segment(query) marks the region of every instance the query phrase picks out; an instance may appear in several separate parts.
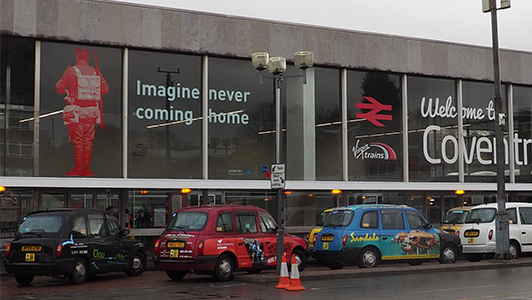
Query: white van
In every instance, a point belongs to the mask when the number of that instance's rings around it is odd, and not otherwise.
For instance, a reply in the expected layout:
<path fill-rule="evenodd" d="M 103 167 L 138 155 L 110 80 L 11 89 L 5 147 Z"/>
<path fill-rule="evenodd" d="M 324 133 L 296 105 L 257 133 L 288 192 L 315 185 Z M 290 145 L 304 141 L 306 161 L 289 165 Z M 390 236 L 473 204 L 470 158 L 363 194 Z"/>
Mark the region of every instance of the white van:
<path fill-rule="evenodd" d="M 463 253 L 469 261 L 480 261 L 485 254 L 495 254 L 496 250 L 496 240 L 495 215 L 497 211 L 497 203 L 489 203 L 476 206 L 472 208 L 466 218 L 460 233 L 461 244 L 463 245 Z M 509 215 L 509 256 L 513 259 L 517 258 L 521 252 L 532 252 L 532 203 L 506 202 L 506 209 Z"/>

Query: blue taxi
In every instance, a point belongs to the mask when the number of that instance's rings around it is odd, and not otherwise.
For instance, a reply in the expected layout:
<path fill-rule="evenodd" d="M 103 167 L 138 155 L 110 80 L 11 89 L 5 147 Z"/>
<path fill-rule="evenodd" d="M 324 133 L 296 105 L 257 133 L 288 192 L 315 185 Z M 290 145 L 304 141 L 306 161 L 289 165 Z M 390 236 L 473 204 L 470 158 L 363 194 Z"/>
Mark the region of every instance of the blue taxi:
<path fill-rule="evenodd" d="M 442 263 L 454 263 L 461 254 L 462 247 L 458 235 L 441 232 L 431 226 L 416 209 L 405 205 L 395 205 L 377 204 L 375 205 L 354 205 L 335 208 L 329 212 L 326 222 L 315 240 L 315 248 L 313 256 L 327 265 L 330 269 L 339 269 L 346 265 L 357 265 L 362 268 L 376 267 L 381 261 L 405 261 L 413 265 L 418 265 L 427 260 L 438 260 Z"/>

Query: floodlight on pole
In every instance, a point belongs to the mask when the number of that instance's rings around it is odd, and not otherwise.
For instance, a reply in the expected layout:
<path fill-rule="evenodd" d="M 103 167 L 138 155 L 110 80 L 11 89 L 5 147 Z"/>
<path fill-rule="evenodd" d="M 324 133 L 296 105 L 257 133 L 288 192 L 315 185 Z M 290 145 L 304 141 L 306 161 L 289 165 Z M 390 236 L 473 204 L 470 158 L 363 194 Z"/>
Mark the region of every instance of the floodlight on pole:
<path fill-rule="evenodd" d="M 270 78 L 274 79 L 275 85 L 275 101 L 276 123 L 275 137 L 276 147 L 276 164 L 281 165 L 283 164 L 282 152 L 283 146 L 282 132 L 283 128 L 282 108 L 281 99 L 281 92 L 285 78 L 303 77 L 303 84 L 306 84 L 306 70 L 314 65 L 314 54 L 310 51 L 297 51 L 294 56 L 294 65 L 298 68 L 302 70 L 302 74 L 294 75 L 285 75 L 287 67 L 285 57 L 269 57 L 268 52 L 256 52 L 251 55 L 253 67 L 259 71 L 259 80 L 261 87 L 263 84 L 263 78 Z M 284 181 L 282 188 L 276 188 L 277 214 L 278 225 L 276 245 L 277 248 L 276 255 L 277 258 L 284 256 L 284 248 L 283 207 L 283 195 Z M 281 260 L 277 259 L 276 271 L 280 275 L 281 264 Z M 273 75 L 264 75 L 263 72 L 266 68 Z"/>

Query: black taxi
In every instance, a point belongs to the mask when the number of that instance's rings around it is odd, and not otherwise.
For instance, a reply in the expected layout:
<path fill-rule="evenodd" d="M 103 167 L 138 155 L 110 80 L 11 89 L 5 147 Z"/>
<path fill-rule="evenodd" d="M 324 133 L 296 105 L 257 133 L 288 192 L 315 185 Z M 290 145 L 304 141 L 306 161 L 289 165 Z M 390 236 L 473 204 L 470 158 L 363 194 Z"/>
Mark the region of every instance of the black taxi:
<path fill-rule="evenodd" d="M 142 243 L 127 237 L 129 229 L 122 229 L 116 217 L 112 213 L 94 209 L 53 209 L 30 212 L 24 218 L 18 228 L 14 240 L 6 247 L 6 258 L 4 262 L 7 273 L 13 273 L 17 282 L 21 285 L 30 285 L 36 275 L 48 275 L 69 278 L 72 283 L 79 284 L 84 283 L 89 274 L 106 273 L 112 271 L 122 271 L 131 276 L 137 276 L 143 273 L 145 269 L 147 256 Z"/>

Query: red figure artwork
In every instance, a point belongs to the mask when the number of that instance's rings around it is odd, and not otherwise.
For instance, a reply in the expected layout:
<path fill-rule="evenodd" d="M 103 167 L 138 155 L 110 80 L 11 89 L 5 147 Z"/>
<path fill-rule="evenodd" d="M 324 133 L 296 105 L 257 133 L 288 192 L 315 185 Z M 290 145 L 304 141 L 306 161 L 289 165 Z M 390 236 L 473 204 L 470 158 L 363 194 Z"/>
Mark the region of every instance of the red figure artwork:
<path fill-rule="evenodd" d="M 90 169 L 90 165 L 93 147 L 93 142 L 95 135 L 95 124 L 99 123 L 103 130 L 103 111 L 102 96 L 108 93 L 109 89 L 105 80 L 99 70 L 96 52 L 94 53 L 96 69 L 89 65 L 89 61 L 90 51 L 83 49 L 76 49 L 76 65 L 67 67 L 60 80 L 56 84 L 56 89 L 59 94 L 66 94 L 65 98 L 66 104 L 63 110 L 63 120 L 68 129 L 69 138 L 74 144 L 74 152 L 75 166 L 73 170 L 66 173 L 67 176 L 92 176 L 95 174 Z"/>

